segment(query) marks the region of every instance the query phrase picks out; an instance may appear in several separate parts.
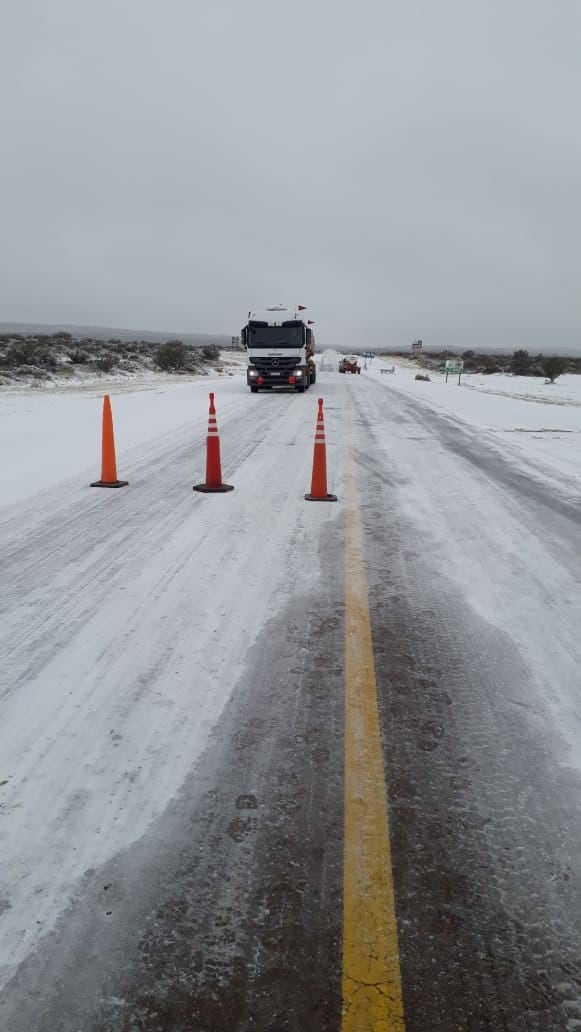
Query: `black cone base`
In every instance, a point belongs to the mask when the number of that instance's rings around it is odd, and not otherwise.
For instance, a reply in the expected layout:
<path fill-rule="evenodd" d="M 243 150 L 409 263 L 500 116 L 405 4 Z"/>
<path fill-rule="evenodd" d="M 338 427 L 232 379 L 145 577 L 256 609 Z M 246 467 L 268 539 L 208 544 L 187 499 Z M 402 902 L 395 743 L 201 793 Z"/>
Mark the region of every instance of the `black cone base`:
<path fill-rule="evenodd" d="M 117 488 L 127 486 L 129 482 L 117 480 L 113 482 L 106 482 L 102 481 L 94 482 L 89 485 L 92 487 Z"/>
<path fill-rule="evenodd" d="M 234 490 L 234 486 L 232 485 L 223 484 L 216 487 L 208 486 L 205 484 L 197 484 L 199 485 L 194 485 L 193 490 L 203 493 L 223 493 L 228 492 Z"/>
<path fill-rule="evenodd" d="M 326 496 L 314 496 L 311 494 L 307 494 L 304 496 L 306 500 L 316 501 L 331 502 L 335 502 L 338 500 L 336 495 L 331 494 L 327 494 Z"/>

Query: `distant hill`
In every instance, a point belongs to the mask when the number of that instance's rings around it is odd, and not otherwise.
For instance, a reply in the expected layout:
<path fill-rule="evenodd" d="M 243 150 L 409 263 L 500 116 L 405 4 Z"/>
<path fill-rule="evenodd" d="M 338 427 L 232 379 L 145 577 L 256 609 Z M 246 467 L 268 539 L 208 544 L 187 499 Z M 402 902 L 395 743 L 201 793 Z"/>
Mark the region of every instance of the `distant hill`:
<path fill-rule="evenodd" d="M 179 339 L 190 345 L 201 347 L 210 344 L 214 344 L 222 348 L 231 345 L 231 336 L 214 334 L 141 330 L 133 330 L 124 328 L 95 326 L 87 326 L 63 323 L 53 324 L 40 324 L 0 322 L 0 334 L 17 333 L 25 336 L 39 334 L 52 334 L 60 330 L 71 333 L 74 338 L 87 338 L 106 341 L 112 339 L 117 339 L 123 341 L 143 341 L 151 343 L 164 343 L 170 340 Z"/>

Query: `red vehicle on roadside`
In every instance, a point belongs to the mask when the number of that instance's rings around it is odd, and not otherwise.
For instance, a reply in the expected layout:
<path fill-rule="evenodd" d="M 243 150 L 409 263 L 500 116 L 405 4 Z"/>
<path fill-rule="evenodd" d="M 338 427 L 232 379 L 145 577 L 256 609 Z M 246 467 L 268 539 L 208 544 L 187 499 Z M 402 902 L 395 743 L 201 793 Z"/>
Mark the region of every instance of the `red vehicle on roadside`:
<path fill-rule="evenodd" d="M 347 356 L 342 359 L 339 365 L 339 373 L 348 373 L 359 374 L 362 372 L 356 356 Z"/>

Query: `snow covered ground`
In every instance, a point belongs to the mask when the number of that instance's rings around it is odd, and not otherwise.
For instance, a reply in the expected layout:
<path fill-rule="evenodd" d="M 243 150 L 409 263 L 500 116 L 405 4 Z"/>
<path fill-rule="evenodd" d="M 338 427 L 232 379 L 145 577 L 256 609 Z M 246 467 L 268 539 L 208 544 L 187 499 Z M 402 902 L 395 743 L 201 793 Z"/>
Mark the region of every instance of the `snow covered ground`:
<path fill-rule="evenodd" d="M 211 376 L 175 377 L 158 373 L 145 374 L 140 378 L 88 378 L 81 386 L 57 382 L 34 390 L 20 385 L 0 390 L 0 453 L 8 457 L 3 466 L 0 481 L 0 506 L 8 505 L 68 478 L 98 480 L 100 466 L 102 397 L 109 392 L 112 401 L 119 476 L 128 479 L 123 473 L 124 462 L 131 462 L 130 450 L 146 441 L 159 439 L 161 435 L 189 423 L 193 434 L 198 433 L 208 409 L 208 392 L 219 390 L 223 398 L 220 414 L 224 415 L 231 407 L 233 398 L 241 395 L 240 384 L 245 366 L 244 356 L 225 357 L 224 374 Z"/>
<path fill-rule="evenodd" d="M 450 376 L 447 384 L 443 374 L 429 370 L 430 382 L 416 381 L 417 366 L 410 362 L 387 359 L 382 362 L 376 358 L 362 375 L 376 377 L 389 382 L 390 388 L 422 400 L 427 406 L 462 420 L 496 437 L 500 447 L 513 445 L 522 450 L 523 456 L 550 474 L 551 470 L 559 470 L 576 480 L 581 479 L 581 375 L 563 375 L 552 385 L 539 378 L 497 374 L 486 376 L 464 374 L 458 387 L 458 376 Z M 382 366 L 391 367 L 394 363 L 397 369 L 395 375 L 380 373 Z"/>

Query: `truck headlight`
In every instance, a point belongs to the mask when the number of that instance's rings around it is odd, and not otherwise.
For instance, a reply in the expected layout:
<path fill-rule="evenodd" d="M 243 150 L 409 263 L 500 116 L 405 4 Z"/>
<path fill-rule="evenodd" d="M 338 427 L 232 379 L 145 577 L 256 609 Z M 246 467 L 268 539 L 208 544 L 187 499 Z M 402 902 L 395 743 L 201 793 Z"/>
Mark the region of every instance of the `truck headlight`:
<path fill-rule="evenodd" d="M 297 377 L 301 377 L 303 376 L 303 372 L 301 369 L 297 369 L 294 371 L 294 375 Z"/>
<path fill-rule="evenodd" d="M 248 375 L 252 378 L 256 378 L 258 375 L 258 373 L 256 369 L 250 368 L 248 371 Z"/>

